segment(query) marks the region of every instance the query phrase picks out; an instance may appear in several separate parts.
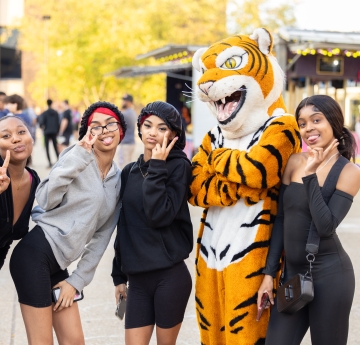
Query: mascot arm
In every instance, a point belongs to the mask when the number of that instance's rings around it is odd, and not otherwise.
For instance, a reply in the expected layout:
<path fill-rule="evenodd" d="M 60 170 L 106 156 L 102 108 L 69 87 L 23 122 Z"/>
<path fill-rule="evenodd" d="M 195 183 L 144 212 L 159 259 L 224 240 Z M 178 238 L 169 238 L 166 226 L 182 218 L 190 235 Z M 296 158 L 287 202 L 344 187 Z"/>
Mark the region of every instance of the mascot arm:
<path fill-rule="evenodd" d="M 280 183 L 282 175 L 290 155 L 294 153 L 300 152 L 301 148 L 300 136 L 294 116 L 284 116 L 273 121 L 266 129 L 262 135 L 259 142 L 248 151 L 232 150 L 222 148 L 213 150 L 208 159 L 210 170 L 214 170 L 216 174 L 221 175 L 230 183 L 236 183 L 241 185 L 240 189 L 244 186 L 263 190 L 274 187 Z M 240 190 L 240 197 L 244 197 Z"/>
<path fill-rule="evenodd" d="M 212 151 L 210 131 L 204 138 L 197 154 L 193 157 L 192 164 L 192 181 L 190 185 L 190 196 L 189 201 L 192 205 L 207 208 L 210 206 L 229 206 L 236 202 L 239 198 L 236 194 L 239 185 L 233 182 L 229 182 L 227 179 L 220 175 L 216 174 L 214 169 L 208 164 L 209 155 L 210 155 Z"/>

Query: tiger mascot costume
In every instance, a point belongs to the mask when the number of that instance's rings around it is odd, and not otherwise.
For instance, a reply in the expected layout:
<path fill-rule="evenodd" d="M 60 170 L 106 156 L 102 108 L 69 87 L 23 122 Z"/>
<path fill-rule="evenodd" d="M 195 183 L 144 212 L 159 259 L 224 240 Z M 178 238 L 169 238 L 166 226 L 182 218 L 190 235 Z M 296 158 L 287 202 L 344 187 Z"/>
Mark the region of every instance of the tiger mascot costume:
<path fill-rule="evenodd" d="M 233 36 L 216 43 L 209 47 L 200 49 L 193 56 L 193 66 L 203 74 L 198 81 L 197 96 L 207 104 L 217 119 L 218 125 L 206 134 L 197 154 L 193 158 L 193 179 L 190 186 L 190 204 L 205 208 L 201 221 L 196 254 L 196 307 L 202 345 L 264 345 L 270 310 L 265 311 L 259 322 L 256 322 L 257 308 L 257 293 L 263 278 L 262 271 L 265 267 L 272 227 L 277 210 L 277 201 L 281 178 L 290 155 L 301 150 L 301 141 L 295 117 L 285 113 L 285 107 L 281 94 L 284 82 L 284 74 L 272 53 L 272 37 L 266 29 L 256 29 L 251 36 L 241 35 Z"/>

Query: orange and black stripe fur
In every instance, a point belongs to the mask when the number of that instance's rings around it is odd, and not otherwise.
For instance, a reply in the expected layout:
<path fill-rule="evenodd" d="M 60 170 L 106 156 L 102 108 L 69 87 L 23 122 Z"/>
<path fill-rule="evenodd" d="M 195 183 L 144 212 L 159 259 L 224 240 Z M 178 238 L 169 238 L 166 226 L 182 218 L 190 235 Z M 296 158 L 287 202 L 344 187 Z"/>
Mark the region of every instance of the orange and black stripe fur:
<path fill-rule="evenodd" d="M 265 312 L 259 322 L 255 321 L 257 310 L 257 292 L 263 278 L 262 270 L 265 266 L 273 224 L 277 210 L 277 201 L 281 178 L 290 155 L 301 150 L 301 141 L 295 118 L 286 113 L 281 94 L 283 77 L 275 58 L 271 56 L 272 40 L 267 31 L 259 31 L 252 38 L 242 35 L 234 36 L 212 45 L 209 49 L 194 56 L 194 66 L 204 73 L 198 83 L 199 89 L 198 94 L 201 99 L 209 104 L 211 110 L 218 120 L 218 125 L 206 134 L 198 152 L 193 159 L 193 177 L 190 189 L 190 203 L 204 208 L 197 244 L 196 261 L 196 309 L 202 345 L 259 345 L 265 342 L 269 311 Z M 266 53 L 266 42 L 268 42 L 268 53 Z"/>

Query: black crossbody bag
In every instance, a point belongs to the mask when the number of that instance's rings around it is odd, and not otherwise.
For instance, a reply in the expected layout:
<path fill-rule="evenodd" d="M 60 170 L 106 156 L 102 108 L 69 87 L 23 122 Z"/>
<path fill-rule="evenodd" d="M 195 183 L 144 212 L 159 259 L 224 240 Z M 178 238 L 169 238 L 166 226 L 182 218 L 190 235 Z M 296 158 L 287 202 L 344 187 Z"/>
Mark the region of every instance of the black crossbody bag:
<path fill-rule="evenodd" d="M 312 273 L 312 265 L 315 260 L 315 256 L 318 252 L 320 241 L 320 237 L 313 221 L 311 224 L 306 246 L 306 258 L 309 263 L 309 270 L 304 274 L 297 274 L 285 283 L 282 283 L 284 277 L 285 265 L 281 274 L 280 285 L 277 292 L 277 308 L 279 312 L 287 313 L 291 314 L 296 312 L 314 299 L 314 291 Z M 337 182 L 340 174 L 345 165 L 350 162 L 341 155 L 331 169 L 321 190 L 322 195 L 326 205 L 335 191 Z"/>

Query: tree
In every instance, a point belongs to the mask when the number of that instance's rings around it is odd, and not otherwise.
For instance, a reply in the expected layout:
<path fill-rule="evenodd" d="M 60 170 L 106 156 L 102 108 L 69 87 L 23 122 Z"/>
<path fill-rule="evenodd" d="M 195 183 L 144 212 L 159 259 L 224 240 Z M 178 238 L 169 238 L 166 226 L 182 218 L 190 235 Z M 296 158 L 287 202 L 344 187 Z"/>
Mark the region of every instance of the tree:
<path fill-rule="evenodd" d="M 255 28 L 264 27 L 268 29 L 272 32 L 276 32 L 277 29 L 284 26 L 294 26 L 296 23 L 296 19 L 294 13 L 295 8 L 299 0 L 294 0 L 291 2 L 285 3 L 281 3 L 277 5 L 271 4 L 271 2 L 267 0 L 231 0 L 229 5 L 230 9 L 229 17 L 230 17 L 231 26 L 230 30 L 234 32 L 248 33 L 248 34 L 252 33 Z"/>
<path fill-rule="evenodd" d="M 226 36 L 226 0 L 184 0 L 176 3 L 171 0 L 128 0 L 27 0 L 24 20 L 21 27 L 21 50 L 32 53 L 38 67 L 34 81 L 30 86 L 32 98 L 43 103 L 45 86 L 50 87 L 50 96 L 56 99 L 69 99 L 71 103 L 88 105 L 92 102 L 101 99 L 116 102 L 124 92 L 132 92 L 142 104 L 158 99 L 165 99 L 164 75 L 149 76 L 127 79 L 116 79 L 104 75 L 121 67 L 144 63 L 134 60 L 137 55 L 170 43 L 179 44 L 208 44 Z M 42 20 L 44 15 L 48 15 L 52 18 L 46 21 Z M 149 63 L 156 64 L 155 60 Z"/>

